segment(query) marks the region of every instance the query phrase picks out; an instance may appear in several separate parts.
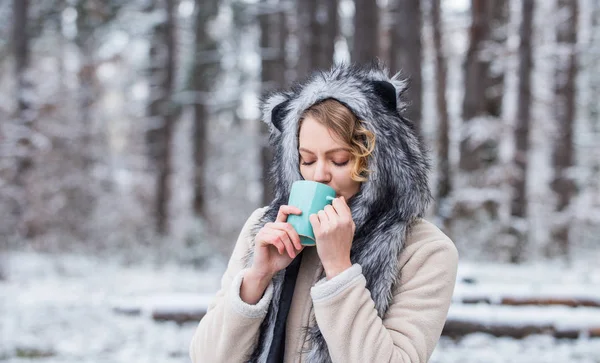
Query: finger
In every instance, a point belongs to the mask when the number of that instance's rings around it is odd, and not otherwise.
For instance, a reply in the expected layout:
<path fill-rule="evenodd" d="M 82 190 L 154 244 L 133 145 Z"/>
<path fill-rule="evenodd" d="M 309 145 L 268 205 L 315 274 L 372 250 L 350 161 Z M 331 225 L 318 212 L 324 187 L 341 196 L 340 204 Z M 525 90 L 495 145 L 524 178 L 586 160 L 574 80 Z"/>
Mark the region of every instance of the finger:
<path fill-rule="evenodd" d="M 339 218 L 338 214 L 332 205 L 327 205 L 324 209 L 325 212 L 328 218 L 329 222 L 332 222 L 338 219 Z"/>
<path fill-rule="evenodd" d="M 321 224 L 327 223 L 329 220 L 329 219 L 325 211 L 323 210 L 322 210 L 317 213 L 319 220 Z"/>
<path fill-rule="evenodd" d="M 300 238 L 296 230 L 289 223 L 283 222 L 277 222 L 273 224 L 272 228 L 284 231 L 287 233 L 295 248 L 298 250 L 302 247 Z"/>
<path fill-rule="evenodd" d="M 312 226 L 313 230 L 315 234 L 316 235 L 320 234 L 321 222 L 320 224 L 319 218 L 317 214 L 312 214 L 309 216 L 309 220 Z"/>
<path fill-rule="evenodd" d="M 280 206 L 276 220 L 276 222 L 284 222 L 287 220 L 287 216 L 290 214 L 298 215 L 302 214 L 302 211 L 298 208 L 293 206 L 283 205 L 281 206 Z"/>
<path fill-rule="evenodd" d="M 296 257 L 296 252 L 295 252 L 293 244 L 286 231 L 279 231 L 279 235 L 280 239 L 283 243 L 288 254 L 292 259 Z"/>
<path fill-rule="evenodd" d="M 340 197 L 333 200 L 332 204 L 339 216 L 340 223 L 345 224 L 352 225 L 353 231 L 354 234 L 354 224 L 350 208 L 346 204 L 344 197 Z"/>
<path fill-rule="evenodd" d="M 343 217 L 350 217 L 351 219 L 351 211 L 345 200 L 346 199 L 342 196 L 343 197 L 336 198 L 332 201 L 332 205 L 338 214 Z"/>
<path fill-rule="evenodd" d="M 275 233 L 268 231 L 269 232 L 265 232 L 264 237 L 265 237 L 264 244 L 268 245 L 269 244 L 274 246 L 278 251 L 280 255 L 284 253 L 285 249 L 285 247 L 279 236 Z"/>

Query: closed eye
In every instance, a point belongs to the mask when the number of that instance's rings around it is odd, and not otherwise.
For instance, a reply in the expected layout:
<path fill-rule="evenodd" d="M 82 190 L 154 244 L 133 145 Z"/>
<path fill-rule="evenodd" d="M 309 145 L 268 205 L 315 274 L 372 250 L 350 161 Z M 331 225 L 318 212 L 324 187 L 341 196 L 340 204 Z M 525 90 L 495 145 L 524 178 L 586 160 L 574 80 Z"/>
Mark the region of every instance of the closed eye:
<path fill-rule="evenodd" d="M 339 167 L 342 167 L 348 164 L 349 161 L 347 161 L 340 163 L 333 161 L 332 162 L 333 164 Z M 308 162 L 302 161 L 301 164 L 302 165 L 308 166 L 313 164 L 316 162 L 314 161 Z"/>
<path fill-rule="evenodd" d="M 348 160 L 346 161 L 341 163 L 333 162 L 336 166 L 341 167 L 347 165 L 349 161 Z"/>

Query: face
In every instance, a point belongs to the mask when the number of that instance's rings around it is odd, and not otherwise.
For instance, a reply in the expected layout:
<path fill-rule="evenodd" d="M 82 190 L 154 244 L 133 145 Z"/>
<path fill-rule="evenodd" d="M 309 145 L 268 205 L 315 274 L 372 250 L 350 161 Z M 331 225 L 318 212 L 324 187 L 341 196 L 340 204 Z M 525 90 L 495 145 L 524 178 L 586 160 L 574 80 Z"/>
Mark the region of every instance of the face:
<path fill-rule="evenodd" d="M 354 181 L 351 177 L 352 162 L 349 146 L 332 133 L 329 129 L 308 115 L 303 121 L 300 129 L 299 136 L 300 172 L 304 179 L 319 182 L 327 185 L 335 189 L 337 196 L 343 196 L 347 200 L 357 193 L 360 187 L 360 182 Z"/>

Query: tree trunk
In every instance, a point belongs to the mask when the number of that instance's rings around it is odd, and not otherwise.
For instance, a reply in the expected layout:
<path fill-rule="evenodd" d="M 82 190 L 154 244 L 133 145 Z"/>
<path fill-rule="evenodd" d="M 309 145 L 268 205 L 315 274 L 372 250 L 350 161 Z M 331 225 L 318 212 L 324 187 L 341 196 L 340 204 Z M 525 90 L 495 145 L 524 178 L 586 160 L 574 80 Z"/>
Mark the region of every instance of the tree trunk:
<path fill-rule="evenodd" d="M 463 103 L 462 118 L 466 121 L 478 115 L 484 114 L 483 106 L 484 104 L 483 100 L 485 93 L 485 84 L 484 80 L 487 72 L 487 64 L 481 54 L 484 50 L 485 42 L 489 33 L 489 24 L 486 17 L 486 10 L 490 0 L 471 0 L 471 23 L 469 31 L 469 44 L 464 65 L 465 81 L 465 93 Z"/>
<path fill-rule="evenodd" d="M 463 135 L 467 135 L 472 119 L 479 116 L 501 117 L 504 70 L 502 51 L 506 42 L 506 25 L 508 21 L 508 5 L 507 0 L 472 0 L 471 12 L 472 18 L 469 34 L 469 46 L 464 65 L 465 81 L 465 91 L 462 114 L 463 122 Z M 472 148 L 469 137 L 463 136 L 460 143 L 460 168 L 467 172 L 479 170 L 496 161 L 498 145 L 493 140 Z"/>
<path fill-rule="evenodd" d="M 218 10 L 218 0 L 195 0 L 196 17 L 195 22 L 195 51 L 192 86 L 197 96 L 194 105 L 194 129 L 193 133 L 194 173 L 194 190 L 193 209 L 196 217 L 205 217 L 205 178 L 207 147 L 207 127 L 209 120 L 208 95 L 214 83 L 219 65 L 219 56 L 216 41 L 211 38 L 207 31 L 207 25 L 212 18 L 216 17 Z"/>
<path fill-rule="evenodd" d="M 79 141 L 82 148 L 78 167 L 89 172 L 94 161 L 93 153 L 94 155 L 93 133 L 94 129 L 92 108 L 98 96 L 97 88 L 96 71 L 97 66 L 94 52 L 97 45 L 95 34 L 96 28 L 102 25 L 102 18 L 98 10 L 100 6 L 97 2 L 91 1 L 79 1 L 76 6 L 77 14 L 77 36 L 75 41 L 79 49 L 81 64 L 78 74 L 79 88 L 77 99 L 80 123 L 82 124 Z"/>
<path fill-rule="evenodd" d="M 316 0 L 304 0 L 302 1 L 297 1 L 297 24 L 296 33 L 299 45 L 298 50 L 296 70 L 296 78 L 302 78 L 308 75 L 317 68 L 317 64 L 316 60 L 319 53 L 319 38 L 318 33 L 319 27 L 316 21 L 316 13 L 318 5 Z"/>
<path fill-rule="evenodd" d="M 355 0 L 354 31 L 351 55 L 352 62 L 360 64 L 368 64 L 374 61 L 378 55 L 379 49 L 378 41 L 379 37 L 378 25 L 379 27 L 379 10 L 376 2 L 371 0 Z"/>
<path fill-rule="evenodd" d="M 439 122 L 438 133 L 437 137 L 438 141 L 438 168 L 437 195 L 436 199 L 437 203 L 437 214 L 445 220 L 441 206 L 450 194 L 452 187 L 451 180 L 449 154 L 449 119 L 446 95 L 447 67 L 443 47 L 441 11 L 440 0 L 432 0 L 431 7 L 431 19 L 433 27 L 433 38 L 435 54 L 436 101 L 436 105 Z"/>
<path fill-rule="evenodd" d="M 259 21 L 261 29 L 260 45 L 261 49 L 261 64 L 262 94 L 281 88 L 286 84 L 285 78 L 286 70 L 285 46 L 288 34 L 286 20 L 286 14 L 280 2 L 276 4 L 270 3 L 263 0 L 262 4 L 265 8 L 259 17 Z M 270 177 L 270 169 L 273 156 L 272 151 L 269 146 L 269 130 L 267 125 L 261 121 L 260 124 L 261 160 L 263 189 L 262 205 L 269 205 L 274 198 L 274 186 Z"/>
<path fill-rule="evenodd" d="M 319 45 L 319 49 L 317 53 L 316 66 L 319 69 L 329 69 L 332 65 L 334 60 L 335 42 L 339 32 L 338 7 L 338 0 L 327 0 L 324 2 L 320 2 L 315 15 L 318 28 L 316 35 L 317 40 Z"/>
<path fill-rule="evenodd" d="M 504 53 L 508 35 L 507 29 L 509 20 L 509 0 L 495 0 L 491 2 L 491 11 L 488 15 L 490 27 L 489 37 L 491 58 L 489 61 L 488 73 L 485 96 L 485 107 L 487 114 L 500 118 L 502 111 L 502 103 L 504 92 L 505 61 L 506 57 Z"/>
<path fill-rule="evenodd" d="M 154 30 L 150 55 L 151 68 L 150 77 L 151 89 L 149 109 L 148 108 L 151 124 L 146 134 L 150 157 L 150 161 L 156 174 L 155 206 L 154 210 L 156 222 L 156 231 L 161 235 L 168 235 L 168 207 L 171 194 L 169 178 L 171 173 L 171 142 L 175 118 L 172 105 L 172 97 L 174 85 L 175 65 L 175 16 L 176 0 L 164 0 L 164 5 L 167 18 L 165 22 L 157 25 Z"/>
<path fill-rule="evenodd" d="M 592 53 L 591 57 L 588 82 L 589 88 L 588 92 L 589 128 L 592 135 L 592 140 L 600 140 L 600 106 L 598 102 L 598 95 L 600 95 L 600 62 L 597 61 L 597 55 Z M 590 160 L 591 175 L 589 179 L 590 183 L 591 194 L 594 199 L 590 202 L 593 206 L 600 207 L 600 146 L 597 141 L 591 144 L 592 152 Z M 591 49 L 600 49 L 600 2 L 592 1 L 591 27 L 589 43 Z"/>
<path fill-rule="evenodd" d="M 35 233 L 26 217 L 28 205 L 27 196 L 27 176 L 33 166 L 33 149 L 30 137 L 36 113 L 31 104 L 33 91 L 33 86 L 28 71 L 30 64 L 30 50 L 29 35 L 27 31 L 29 27 L 28 16 L 29 0 L 13 0 L 13 27 L 12 31 L 15 65 L 17 110 L 16 115 L 16 120 L 21 131 L 15 141 L 17 150 L 13 183 L 19 192 L 19 196 L 15 197 L 12 213 L 15 215 L 17 223 L 17 232 L 29 238 L 34 237 Z"/>
<path fill-rule="evenodd" d="M 421 73 L 422 53 L 421 35 L 422 29 L 422 18 L 420 5 L 420 1 L 416 0 L 396 0 L 395 13 L 395 20 L 392 32 L 392 42 L 390 48 L 390 52 L 391 66 L 394 72 L 402 71 L 404 75 L 408 77 L 410 81 L 410 86 L 406 94 L 407 99 L 410 105 L 407 110 L 406 115 L 414 124 L 418 132 L 421 128 L 422 106 L 422 77 Z"/>
<path fill-rule="evenodd" d="M 511 262 L 516 263 L 521 262 L 528 237 L 527 230 L 517 226 L 527 226 L 527 204 L 526 183 L 528 171 L 529 136 L 531 99 L 531 77 L 533 65 L 532 54 L 532 44 L 534 0 L 522 0 L 522 19 L 520 30 L 519 62 L 518 75 L 519 80 L 518 95 L 517 123 L 514 132 L 515 149 L 513 163 L 517 172 L 516 177 L 512 179 L 512 195 L 511 214 L 513 218 L 513 224 L 512 228 L 516 241 L 515 247 L 511 252 Z"/>
<path fill-rule="evenodd" d="M 577 74 L 577 53 L 576 49 L 577 37 L 578 5 L 576 0 L 559 0 L 557 14 L 561 14 L 556 34 L 558 51 L 555 78 L 554 92 L 555 96 L 554 107 L 554 113 L 556 117 L 557 127 L 552 156 L 552 164 L 554 168 L 554 174 L 551 187 L 557 198 L 556 210 L 560 223 L 555 223 L 552 233 L 553 246 L 558 248 L 561 254 L 568 259 L 569 253 L 569 226 L 571 218 L 567 215 L 571 199 L 576 192 L 576 187 L 573 179 L 568 173 L 570 168 L 574 166 L 573 126 L 575 115 L 575 82 Z"/>
<path fill-rule="evenodd" d="M 28 26 L 28 18 L 27 14 L 29 6 L 29 0 L 13 0 L 13 14 L 14 18 L 13 25 L 13 42 L 15 61 L 15 69 L 17 80 L 17 90 L 18 112 L 20 118 L 28 111 L 30 107 L 26 92 L 31 85 L 26 76 L 26 72 L 29 65 L 29 38 L 27 30 Z"/>

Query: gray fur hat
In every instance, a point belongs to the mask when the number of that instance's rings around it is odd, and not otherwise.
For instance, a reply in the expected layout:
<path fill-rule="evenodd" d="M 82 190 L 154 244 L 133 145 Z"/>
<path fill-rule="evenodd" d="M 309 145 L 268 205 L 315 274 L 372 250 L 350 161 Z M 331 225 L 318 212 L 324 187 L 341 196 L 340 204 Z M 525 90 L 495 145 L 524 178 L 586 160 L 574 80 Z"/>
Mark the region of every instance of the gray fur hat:
<path fill-rule="evenodd" d="M 428 184 L 429 161 L 424 150 L 423 144 L 416 133 L 412 123 L 402 115 L 406 105 L 400 101 L 408 84 L 397 75 L 390 78 L 387 70 L 379 64 L 368 66 L 356 66 L 338 65 L 327 71 L 316 73 L 306 80 L 293 86 L 288 92 L 273 92 L 265 98 L 262 104 L 263 121 L 270 126 L 270 144 L 275 154 L 271 175 L 274 181 L 277 199 L 286 198 L 293 182 L 302 179 L 299 169 L 298 134 L 298 123 L 303 112 L 314 104 L 327 99 L 334 99 L 347 106 L 376 137 L 375 149 L 369 160 L 368 168 L 372 171 L 368 181 L 364 182 L 359 196 L 366 209 L 357 210 L 359 219 L 363 221 L 362 213 L 384 203 L 387 207 L 396 207 L 402 219 L 407 220 L 423 214 L 430 200 L 430 192 Z"/>

